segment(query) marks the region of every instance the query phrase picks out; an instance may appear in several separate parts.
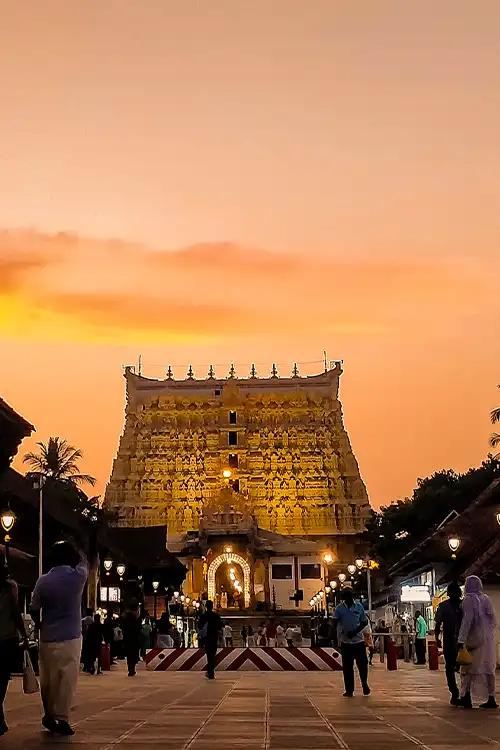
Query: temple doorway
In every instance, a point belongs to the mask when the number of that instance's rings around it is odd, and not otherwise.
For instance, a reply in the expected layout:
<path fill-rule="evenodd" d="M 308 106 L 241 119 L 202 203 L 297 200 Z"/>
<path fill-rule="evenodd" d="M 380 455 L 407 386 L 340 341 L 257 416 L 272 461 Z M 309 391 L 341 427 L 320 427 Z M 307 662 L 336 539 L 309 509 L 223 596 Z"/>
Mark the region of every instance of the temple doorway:
<path fill-rule="evenodd" d="M 225 552 L 213 560 L 210 564 L 208 572 L 208 598 L 212 600 L 222 609 L 232 608 L 241 609 L 250 607 L 250 568 L 248 562 L 240 555 L 229 552 Z"/>
<path fill-rule="evenodd" d="M 240 564 L 226 561 L 221 564 L 216 571 L 215 580 L 215 598 L 216 607 L 222 609 L 229 609 L 240 610 L 244 608 L 243 587 L 244 574 Z"/>

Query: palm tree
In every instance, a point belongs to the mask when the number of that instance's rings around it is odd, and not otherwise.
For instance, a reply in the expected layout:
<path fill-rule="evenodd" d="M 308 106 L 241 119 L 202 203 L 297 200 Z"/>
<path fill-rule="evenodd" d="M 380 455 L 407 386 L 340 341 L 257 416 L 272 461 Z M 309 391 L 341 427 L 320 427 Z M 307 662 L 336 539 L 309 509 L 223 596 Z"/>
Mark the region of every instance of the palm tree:
<path fill-rule="evenodd" d="M 23 461 L 30 465 L 33 474 L 40 474 L 58 481 L 69 483 L 75 486 L 85 483 L 93 486 L 97 480 L 90 475 L 79 473 L 78 461 L 83 455 L 81 451 L 68 444 L 68 442 L 58 437 L 50 437 L 46 444 L 42 442 L 36 443 L 39 448 L 39 453 L 30 452 L 25 455 Z"/>
<path fill-rule="evenodd" d="M 500 443 L 500 433 L 495 432 L 491 435 L 489 443 L 491 447 L 496 448 Z M 500 423 L 500 407 L 496 407 L 491 413 L 491 420 L 493 424 Z M 493 458 L 500 459 L 500 453 L 497 453 Z M 500 388 L 500 385 L 496 386 Z"/>

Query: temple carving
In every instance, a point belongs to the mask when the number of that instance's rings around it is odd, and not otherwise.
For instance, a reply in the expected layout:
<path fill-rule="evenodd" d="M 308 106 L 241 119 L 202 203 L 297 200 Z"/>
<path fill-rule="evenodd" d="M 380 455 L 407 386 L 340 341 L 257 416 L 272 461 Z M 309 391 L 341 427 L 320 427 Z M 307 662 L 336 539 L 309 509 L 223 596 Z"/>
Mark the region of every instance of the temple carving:
<path fill-rule="evenodd" d="M 257 378 L 253 368 L 249 378 L 237 378 L 233 366 L 226 379 L 217 379 L 212 367 L 206 380 L 195 380 L 191 367 L 185 380 L 174 380 L 170 367 L 165 380 L 156 380 L 136 375 L 130 367 L 125 370 L 127 404 L 124 429 L 105 497 L 105 506 L 115 513 L 116 525 L 129 527 L 166 526 L 167 544 L 171 551 L 181 551 L 187 536 L 198 531 L 207 509 L 217 503 L 225 472 L 238 504 L 260 529 L 282 535 L 316 539 L 359 534 L 363 531 L 369 508 L 367 493 L 343 422 L 341 405 L 338 396 L 341 365 L 337 364 L 317 376 L 301 377 L 295 367 L 290 378 L 279 377 L 274 366 L 270 378 Z"/>

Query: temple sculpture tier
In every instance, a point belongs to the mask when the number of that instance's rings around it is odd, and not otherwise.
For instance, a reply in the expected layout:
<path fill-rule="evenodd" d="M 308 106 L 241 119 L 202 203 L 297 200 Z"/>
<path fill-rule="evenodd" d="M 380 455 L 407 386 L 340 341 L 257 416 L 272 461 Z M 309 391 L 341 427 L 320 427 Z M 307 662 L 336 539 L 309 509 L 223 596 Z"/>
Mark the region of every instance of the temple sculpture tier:
<path fill-rule="evenodd" d="M 240 379 L 232 371 L 227 379 L 215 379 L 212 370 L 206 380 L 195 380 L 191 371 L 185 380 L 174 380 L 170 371 L 164 381 L 135 375 L 131 367 L 125 370 L 127 400 L 125 425 L 105 497 L 105 506 L 115 513 L 117 525 L 130 527 L 165 526 L 168 531 L 167 544 L 171 551 L 180 552 L 187 534 L 199 532 L 205 509 L 215 502 L 220 493 L 224 470 L 230 470 L 230 484 L 236 495 L 245 499 L 247 509 L 259 529 L 283 535 L 317 539 L 361 534 L 369 511 L 367 494 L 342 418 L 342 409 L 338 396 L 341 365 L 337 363 L 328 370 L 315 376 L 300 377 L 295 367 L 292 378 L 279 378 L 274 367 L 272 377 Z"/>

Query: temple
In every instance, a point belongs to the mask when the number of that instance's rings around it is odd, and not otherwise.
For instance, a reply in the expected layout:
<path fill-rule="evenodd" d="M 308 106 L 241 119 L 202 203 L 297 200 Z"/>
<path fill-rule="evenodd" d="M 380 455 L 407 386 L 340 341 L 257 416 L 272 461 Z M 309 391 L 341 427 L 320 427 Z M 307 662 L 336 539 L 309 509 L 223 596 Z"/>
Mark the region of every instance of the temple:
<path fill-rule="evenodd" d="M 320 375 L 301 377 L 295 365 L 290 377 L 280 377 L 274 365 L 269 377 L 258 377 L 253 366 L 248 378 L 237 377 L 233 365 L 224 379 L 217 378 L 211 366 L 206 379 L 196 380 L 191 367 L 185 379 L 175 380 L 169 367 L 165 381 L 138 376 L 129 366 L 125 371 L 127 401 L 125 425 L 105 497 L 105 507 L 113 513 L 117 527 L 164 527 L 166 548 L 187 567 L 183 591 L 193 599 L 207 595 L 224 608 L 266 606 L 308 608 L 308 601 L 336 565 L 345 564 L 362 551 L 361 535 L 369 512 L 367 493 L 343 422 L 338 394 L 341 363 L 334 363 Z"/>

